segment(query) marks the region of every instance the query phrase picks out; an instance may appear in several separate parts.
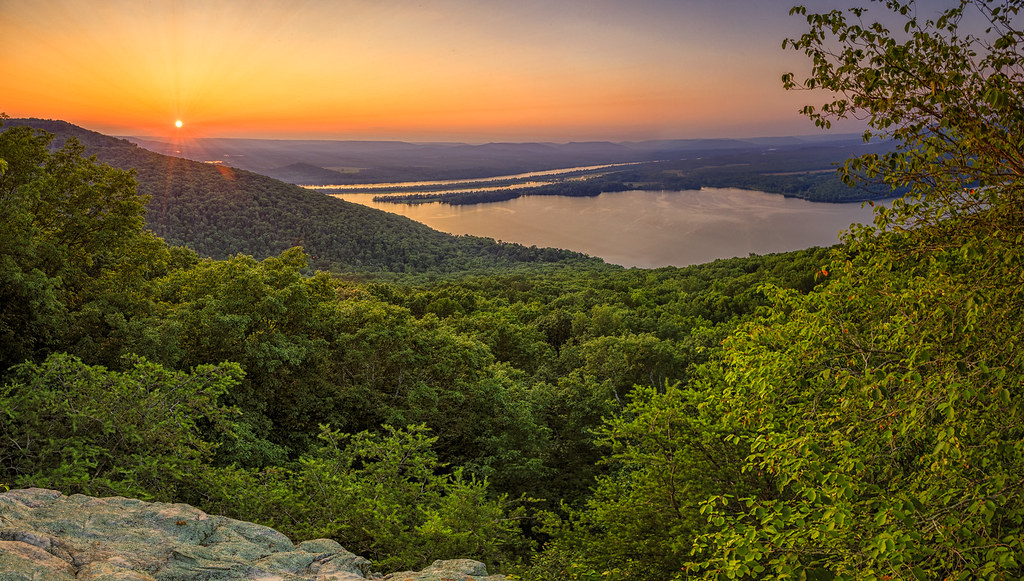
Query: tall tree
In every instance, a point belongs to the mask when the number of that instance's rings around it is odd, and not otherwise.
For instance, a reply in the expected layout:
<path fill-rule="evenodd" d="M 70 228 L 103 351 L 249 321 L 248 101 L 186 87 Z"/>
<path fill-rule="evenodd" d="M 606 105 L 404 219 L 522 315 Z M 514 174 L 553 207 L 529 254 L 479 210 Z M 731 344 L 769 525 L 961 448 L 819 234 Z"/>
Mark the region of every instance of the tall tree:
<path fill-rule="evenodd" d="M 68 336 L 69 315 L 95 296 L 95 284 L 119 264 L 142 237 L 153 239 L 142 231 L 145 200 L 136 195 L 133 173 L 114 169 L 82 156 L 83 147 L 72 139 L 56 152 L 48 150 L 52 135 L 25 127 L 11 127 L 0 133 L 0 157 L 7 169 L 0 175 L 0 246 L 0 373 L 11 365 L 39 355 L 52 347 L 57 338 Z"/>
<path fill-rule="evenodd" d="M 1024 390 L 1021 310 L 1024 306 L 1024 142 L 1024 62 L 1019 0 L 964 0 L 928 19 L 914 2 L 884 1 L 885 22 L 902 22 L 894 32 L 861 8 L 806 15 L 809 32 L 785 44 L 810 56 L 813 70 L 801 87 L 830 90 L 837 97 L 821 107 L 803 110 L 820 125 L 855 115 L 869 122 L 868 138 L 879 135 L 895 140 L 899 147 L 892 154 L 853 159 L 844 168 L 848 181 L 877 178 L 910 192 L 889 209 L 878 209 L 874 227 L 854 229 L 826 272 L 832 282 L 810 295 L 778 292 L 771 313 L 729 338 L 714 376 L 728 420 L 754 429 L 741 438 L 751 449 L 744 470 L 770 475 L 774 482 L 771 492 L 737 499 L 724 494 L 710 499 L 702 509 L 719 528 L 703 537 L 694 570 L 706 576 L 841 579 L 1004 579 L 1021 577 L 1024 482 Z M 793 74 L 784 76 L 788 88 L 797 87 Z"/>
<path fill-rule="evenodd" d="M 1019 212 L 1021 207 L 1021 182 L 1024 170 L 1024 57 L 1024 39 L 1019 14 L 1024 3 L 1019 0 L 959 0 L 955 6 L 925 18 L 926 8 L 912 1 L 874 0 L 889 12 L 884 21 L 903 24 L 895 31 L 870 17 L 867 7 L 815 14 L 797 5 L 790 13 L 804 15 L 810 30 L 798 39 L 787 39 L 782 46 L 805 53 L 813 63 L 810 74 L 800 83 L 792 72 L 782 76 L 787 89 L 822 89 L 835 97 L 819 107 L 808 105 L 802 111 L 821 127 L 829 127 L 834 120 L 854 118 L 868 121 L 864 139 L 892 139 L 898 147 L 892 152 L 849 159 L 843 170 L 845 181 L 855 184 L 859 177 L 882 180 L 894 189 L 908 188 L 911 194 L 894 204 L 892 212 L 879 212 L 880 227 L 894 222 L 911 225 L 941 221 L 951 216 L 987 219 L 1000 215 L 977 211 L 996 207 Z"/>

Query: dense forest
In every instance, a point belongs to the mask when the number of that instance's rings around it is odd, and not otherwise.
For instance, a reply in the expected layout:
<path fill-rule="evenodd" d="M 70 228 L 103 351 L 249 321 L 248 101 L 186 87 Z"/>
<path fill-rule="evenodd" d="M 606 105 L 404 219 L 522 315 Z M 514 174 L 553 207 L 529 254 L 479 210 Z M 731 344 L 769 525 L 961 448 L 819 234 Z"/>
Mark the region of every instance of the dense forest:
<path fill-rule="evenodd" d="M 53 150 L 50 135 L 27 126 L 8 126 L 0 139 L 0 485 L 189 502 L 205 510 L 270 525 L 297 539 L 330 537 L 388 570 L 418 567 L 438 558 L 474 557 L 525 580 L 806 579 L 1018 579 L 1024 575 L 1024 375 L 1024 147 L 1024 32 L 1015 24 L 1021 2 L 963 1 L 934 20 L 917 20 L 908 3 L 885 2 L 888 20 L 903 18 L 898 37 L 857 10 L 806 14 L 808 32 L 785 46 L 808 55 L 814 65 L 806 80 L 784 77 L 787 87 L 823 88 L 837 100 L 804 112 L 822 127 L 845 115 L 862 115 L 897 148 L 848 160 L 843 179 L 881 183 L 906 195 L 876 212 L 875 225 L 851 229 L 838 247 L 727 260 L 682 269 L 629 270 L 584 260 L 554 268 L 543 263 L 425 277 L 374 277 L 310 268 L 309 249 L 289 248 L 261 260 L 244 253 L 212 259 L 161 238 L 145 227 L 157 209 L 137 192 L 134 174 L 88 159 L 74 139 Z M 978 38 L 958 28 L 965 10 L 981 10 L 992 28 Z"/>
<path fill-rule="evenodd" d="M 147 199 L 146 227 L 171 244 L 187 246 L 203 257 L 224 258 L 240 252 L 257 258 L 273 257 L 292 247 L 303 246 L 313 268 L 350 272 L 445 273 L 487 268 L 513 268 L 519 265 L 600 262 L 577 253 L 557 249 L 528 247 L 471 236 L 450 236 L 408 219 L 333 198 L 248 171 L 157 154 L 126 141 L 83 129 L 61 121 L 31 119 L 7 121 L 9 125 L 21 125 L 43 130 L 55 135 L 53 146 L 59 146 L 73 136 L 85 153 L 113 167 L 134 171 L 139 193 Z"/>
<path fill-rule="evenodd" d="M 74 140 L 51 154 L 48 134 L 17 125 L 0 134 L 0 150 L 8 164 L 3 179 L 6 224 L 2 348 L 5 377 L 3 438 L 20 446 L 4 449 L 5 481 L 86 492 L 186 500 L 204 509 L 268 523 L 296 537 L 332 536 L 388 567 L 419 566 L 441 556 L 467 553 L 506 565 L 524 556 L 542 535 L 538 525 L 519 526 L 537 520 L 537 511 L 580 504 L 603 468 L 593 432 L 624 408 L 636 386 L 679 381 L 725 334 L 725 330 L 767 304 L 757 285 L 770 283 L 807 292 L 815 285 L 826 250 L 721 261 L 689 269 L 629 270 L 593 262 L 570 268 L 471 274 L 431 282 L 371 280 L 356 282 L 308 268 L 307 255 L 297 247 L 262 261 L 241 254 L 224 260 L 204 259 L 143 229 L 145 209 L 129 174 L 82 157 Z M 451 536 L 450 548 L 436 539 Z"/>

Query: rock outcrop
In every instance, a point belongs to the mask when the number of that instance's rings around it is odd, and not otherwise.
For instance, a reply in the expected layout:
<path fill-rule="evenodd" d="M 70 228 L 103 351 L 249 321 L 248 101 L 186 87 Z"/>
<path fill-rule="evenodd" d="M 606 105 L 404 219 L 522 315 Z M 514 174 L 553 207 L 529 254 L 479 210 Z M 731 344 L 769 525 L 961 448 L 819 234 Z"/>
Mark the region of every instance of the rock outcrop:
<path fill-rule="evenodd" d="M 468 581 L 473 580 L 504 581 L 505 577 L 500 575 L 488 576 L 485 565 L 478 561 L 467 559 L 456 559 L 454 560 L 440 560 L 436 561 L 426 568 L 419 572 L 403 572 L 386 575 L 382 581 Z"/>
<path fill-rule="evenodd" d="M 299 581 L 361 581 L 369 578 L 391 581 L 503 581 L 503 575 L 489 576 L 483 564 L 472 560 L 437 561 L 420 572 L 402 572 L 384 576 L 370 572 L 370 561 L 349 552 L 336 542 L 325 538 L 293 544 L 286 536 L 268 527 L 208 514 L 186 504 L 151 503 L 122 497 L 96 498 L 80 495 L 65 496 L 57 491 L 41 489 L 21 489 L 0 494 L 0 581 L 44 580 L 137 581 L 232 580 Z"/>

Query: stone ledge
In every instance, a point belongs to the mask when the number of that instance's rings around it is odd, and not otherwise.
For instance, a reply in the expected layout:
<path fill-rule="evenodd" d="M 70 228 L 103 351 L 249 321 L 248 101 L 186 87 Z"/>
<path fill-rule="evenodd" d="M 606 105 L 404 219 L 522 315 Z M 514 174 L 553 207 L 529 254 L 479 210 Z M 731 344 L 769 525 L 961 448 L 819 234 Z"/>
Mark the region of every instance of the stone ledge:
<path fill-rule="evenodd" d="M 35 579 L 109 581 L 260 580 L 273 581 L 359 581 L 369 578 L 380 579 L 382 575 L 370 573 L 371 562 L 350 552 L 331 539 L 315 539 L 294 545 L 286 536 L 270 528 L 225 517 L 209 515 L 187 504 L 152 503 L 120 497 L 98 498 L 76 495 L 66 496 L 57 491 L 30 488 L 0 493 L 0 581 L 18 581 Z M 504 581 L 503 575 L 489 576 L 483 563 L 467 559 L 437 561 L 420 572 L 393 573 L 382 578 L 389 581 Z"/>

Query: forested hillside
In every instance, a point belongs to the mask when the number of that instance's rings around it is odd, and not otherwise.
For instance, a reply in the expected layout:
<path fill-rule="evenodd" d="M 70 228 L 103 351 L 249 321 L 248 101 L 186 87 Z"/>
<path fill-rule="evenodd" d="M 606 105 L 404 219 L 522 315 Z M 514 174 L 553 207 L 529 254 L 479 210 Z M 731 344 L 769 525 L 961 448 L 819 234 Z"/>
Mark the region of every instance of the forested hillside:
<path fill-rule="evenodd" d="M 89 161 L 74 142 L 51 152 L 47 137 L 22 126 L 0 132 L 0 447 L 0 485 L 189 502 L 207 511 L 274 526 L 297 540 L 327 536 L 389 570 L 420 567 L 436 558 L 475 557 L 526 580 L 659 581 L 670 579 L 1019 579 L 1024 577 L 1024 210 L 1024 33 L 1018 19 L 1021 2 L 965 0 L 933 20 L 916 20 L 912 2 L 877 2 L 886 22 L 901 21 L 898 36 L 860 10 L 805 14 L 809 33 L 785 44 L 811 58 L 808 78 L 784 77 L 787 87 L 824 88 L 836 100 L 804 111 L 823 127 L 846 115 L 860 115 L 899 148 L 849 160 L 845 176 L 908 192 L 834 248 L 722 261 L 683 269 L 627 270 L 592 264 L 563 269 L 525 268 L 432 280 L 345 279 L 327 271 L 311 272 L 299 247 L 262 260 L 242 255 L 214 261 L 162 240 L 144 228 L 144 204 L 129 173 Z M 958 28 L 966 10 L 980 11 L 992 28 L 972 35 Z"/>
<path fill-rule="evenodd" d="M 59 147 L 69 137 L 75 137 L 84 147 L 84 153 L 116 168 L 135 170 L 139 193 L 147 198 L 146 227 L 172 244 L 188 246 L 202 256 L 224 258 L 239 253 L 261 258 L 272 257 L 294 246 L 303 246 L 313 267 L 335 271 L 435 273 L 539 263 L 600 263 L 581 254 L 549 248 L 532 248 L 470 236 L 450 236 L 408 219 L 329 197 L 247 171 L 157 154 L 125 141 L 89 131 L 61 121 L 29 120 L 6 120 L 7 126 L 26 125 L 55 134 L 54 145 Z"/>
<path fill-rule="evenodd" d="M 331 536 L 386 567 L 418 567 L 436 558 L 470 555 L 505 565 L 527 557 L 540 538 L 536 510 L 580 505 L 603 468 L 592 432 L 623 409 L 637 385 L 658 386 L 687 377 L 689 366 L 704 360 L 731 327 L 766 304 L 757 286 L 765 281 L 806 292 L 815 285 L 825 250 L 721 261 L 689 269 L 627 270 L 599 265 L 472 275 L 437 283 L 347 282 L 323 271 L 307 276 L 307 256 L 298 247 L 261 261 L 243 255 L 216 261 L 168 244 L 143 228 L 144 200 L 136 195 L 130 174 L 85 159 L 74 142 L 50 153 L 47 135 L 20 125 L 0 133 L 4 230 L 0 239 L 0 366 L 4 387 L 0 395 L 0 482 L 13 486 L 46 486 L 70 491 L 187 501 L 207 510 L 268 523 L 296 538 Z"/>

